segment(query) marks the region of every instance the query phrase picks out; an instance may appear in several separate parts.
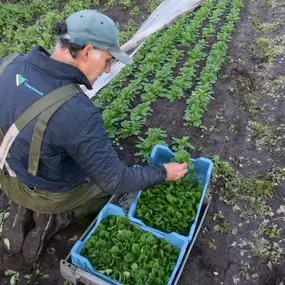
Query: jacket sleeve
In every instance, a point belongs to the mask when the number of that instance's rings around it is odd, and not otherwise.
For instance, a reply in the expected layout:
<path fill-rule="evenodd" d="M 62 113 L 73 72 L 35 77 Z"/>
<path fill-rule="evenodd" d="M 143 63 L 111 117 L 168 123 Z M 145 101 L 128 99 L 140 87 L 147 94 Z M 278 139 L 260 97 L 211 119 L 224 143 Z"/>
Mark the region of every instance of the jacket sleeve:
<path fill-rule="evenodd" d="M 73 139 L 72 144 L 67 147 L 67 151 L 74 160 L 85 172 L 88 178 L 95 182 L 104 192 L 111 194 L 119 193 L 134 192 L 157 185 L 166 180 L 167 173 L 165 168 L 163 165 L 159 165 L 151 167 L 128 167 L 121 162 L 108 137 L 106 131 L 102 117 L 98 109 L 92 104 L 94 106 L 85 109 L 87 114 L 81 127 L 77 134 Z"/>

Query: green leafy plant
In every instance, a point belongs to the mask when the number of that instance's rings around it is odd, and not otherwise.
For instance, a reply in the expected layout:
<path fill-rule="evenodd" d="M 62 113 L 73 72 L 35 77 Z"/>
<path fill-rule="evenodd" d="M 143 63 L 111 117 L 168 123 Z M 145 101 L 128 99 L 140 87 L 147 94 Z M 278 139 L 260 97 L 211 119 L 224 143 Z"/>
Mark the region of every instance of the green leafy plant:
<path fill-rule="evenodd" d="M 264 233 L 269 239 L 280 238 L 282 229 L 277 226 L 279 225 L 275 224 L 274 225 L 265 229 L 264 228 Z"/>
<path fill-rule="evenodd" d="M 166 145 L 165 141 L 164 140 L 167 136 L 166 132 L 163 130 L 159 128 L 149 128 L 147 132 L 146 133 L 146 138 L 143 138 L 139 137 L 139 140 L 142 142 L 136 145 L 140 152 L 136 153 L 136 156 L 141 156 L 144 162 L 148 160 L 153 149 L 157 144 Z"/>
<path fill-rule="evenodd" d="M 152 234 L 144 231 L 135 226 L 131 225 L 128 218 L 114 216 L 110 216 L 105 219 L 98 227 L 86 244 L 83 250 L 83 255 L 87 257 L 95 269 L 101 273 L 106 275 L 125 285 L 137 285 L 152 284 L 163 285 L 167 284 L 177 261 L 180 251 L 179 249 L 162 239 L 159 239 Z"/>
<path fill-rule="evenodd" d="M 119 0 L 119 4 L 125 8 L 123 9 L 130 9 L 132 5 L 131 0 Z"/>
<path fill-rule="evenodd" d="M 190 138 L 188 137 L 182 137 L 181 139 L 173 137 L 172 140 L 172 145 L 173 145 L 172 149 L 176 152 L 180 151 L 181 150 L 186 150 L 188 149 L 193 150 L 196 148 L 189 142 Z"/>
<path fill-rule="evenodd" d="M 150 13 L 154 11 L 163 1 L 164 0 L 148 0 L 147 3 L 147 8 Z"/>

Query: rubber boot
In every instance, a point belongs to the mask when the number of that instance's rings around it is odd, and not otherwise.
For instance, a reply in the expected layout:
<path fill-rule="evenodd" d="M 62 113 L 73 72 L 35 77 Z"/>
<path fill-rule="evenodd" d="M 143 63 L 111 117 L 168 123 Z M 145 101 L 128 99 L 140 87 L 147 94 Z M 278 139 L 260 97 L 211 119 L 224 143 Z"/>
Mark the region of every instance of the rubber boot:
<path fill-rule="evenodd" d="M 23 249 L 23 256 L 26 262 L 30 264 L 34 263 L 38 259 L 40 255 L 47 243 L 59 230 L 64 228 L 71 224 L 75 220 L 73 213 L 51 214 L 52 215 L 45 214 L 33 213 L 33 218 L 35 223 L 35 227 L 27 236 L 24 242 Z"/>
<path fill-rule="evenodd" d="M 21 252 L 24 241 L 31 224 L 33 222 L 32 215 L 32 211 L 15 203 L 16 202 L 11 202 L 9 216 L 5 220 L 3 226 L 2 239 L 4 243 L 6 251 L 12 254 L 17 254 Z"/>

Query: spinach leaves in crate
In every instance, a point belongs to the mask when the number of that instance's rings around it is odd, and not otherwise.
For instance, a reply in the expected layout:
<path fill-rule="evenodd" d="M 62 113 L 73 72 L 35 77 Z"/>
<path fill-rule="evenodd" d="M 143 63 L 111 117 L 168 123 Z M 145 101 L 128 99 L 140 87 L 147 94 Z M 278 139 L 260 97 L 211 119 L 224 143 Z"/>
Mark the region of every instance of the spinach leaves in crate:
<path fill-rule="evenodd" d="M 164 240 L 159 239 L 152 234 L 144 231 L 135 226 L 131 225 L 128 218 L 111 216 L 105 219 L 98 227 L 89 240 L 83 250 L 83 255 L 87 257 L 93 266 L 95 270 L 100 272 L 112 278 L 117 281 L 126 285 L 147 285 L 166 285 L 176 264 L 180 251 L 179 249 Z"/>
<path fill-rule="evenodd" d="M 161 185 L 143 191 L 138 202 L 137 213 L 137 218 L 141 219 L 147 226 L 160 230 L 167 233 L 174 232 L 184 235 L 189 235 L 190 227 L 195 218 L 199 204 L 203 188 L 197 179 L 193 179 L 193 174 L 189 174 L 183 179 L 176 182 L 167 182 Z"/>

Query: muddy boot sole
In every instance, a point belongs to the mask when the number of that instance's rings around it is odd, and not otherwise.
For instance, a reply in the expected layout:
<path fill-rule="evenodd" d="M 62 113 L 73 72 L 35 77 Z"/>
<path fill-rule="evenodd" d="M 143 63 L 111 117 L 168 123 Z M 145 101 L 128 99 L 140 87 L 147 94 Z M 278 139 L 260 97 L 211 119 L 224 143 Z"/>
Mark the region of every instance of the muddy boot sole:
<path fill-rule="evenodd" d="M 33 224 L 32 211 L 16 204 L 17 203 L 12 203 L 10 210 L 9 216 L 7 218 L 4 222 L 3 227 L 2 239 L 4 243 L 5 247 L 4 247 L 7 252 L 13 254 L 17 254 L 21 252 L 24 241 L 26 236 L 28 232 L 31 228 L 31 224 Z"/>
<path fill-rule="evenodd" d="M 36 225 L 34 229 L 28 234 L 24 242 L 23 247 L 23 257 L 27 263 L 31 264 L 38 260 L 45 246 L 52 236 L 56 234 L 59 230 L 64 228 L 73 222 L 74 220 L 73 216 L 69 214 L 56 214 L 52 215 L 40 214 L 34 213 L 33 217 Z"/>

